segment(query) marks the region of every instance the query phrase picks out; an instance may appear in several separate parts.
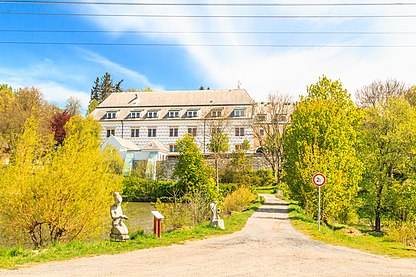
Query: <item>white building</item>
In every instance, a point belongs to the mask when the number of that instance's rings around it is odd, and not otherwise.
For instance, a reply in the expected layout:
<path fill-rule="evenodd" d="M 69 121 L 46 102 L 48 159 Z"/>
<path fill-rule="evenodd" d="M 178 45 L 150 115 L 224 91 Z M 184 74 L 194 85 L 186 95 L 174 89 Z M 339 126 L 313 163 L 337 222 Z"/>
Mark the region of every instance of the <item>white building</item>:
<path fill-rule="evenodd" d="M 187 133 L 193 135 L 197 143 L 204 153 L 208 153 L 207 146 L 209 142 L 211 133 L 220 129 L 229 134 L 230 146 L 230 151 L 235 151 L 246 138 L 253 147 L 254 142 L 252 125 L 254 101 L 243 88 L 232 90 L 207 90 L 185 91 L 145 92 L 129 92 L 113 93 L 90 114 L 103 126 L 102 136 L 104 140 L 112 135 L 132 142 L 141 150 L 152 141 L 158 141 L 168 149 L 171 155 L 175 154 L 176 141 Z"/>

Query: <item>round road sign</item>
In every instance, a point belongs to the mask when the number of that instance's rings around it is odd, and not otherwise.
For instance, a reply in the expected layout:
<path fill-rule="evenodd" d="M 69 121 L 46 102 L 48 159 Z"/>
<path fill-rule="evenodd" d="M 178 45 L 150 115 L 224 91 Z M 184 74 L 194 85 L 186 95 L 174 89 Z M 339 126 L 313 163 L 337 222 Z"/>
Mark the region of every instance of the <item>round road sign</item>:
<path fill-rule="evenodd" d="M 326 179 L 325 175 L 321 173 L 318 173 L 313 176 L 312 180 L 315 185 L 319 187 L 324 185 L 326 183 Z"/>

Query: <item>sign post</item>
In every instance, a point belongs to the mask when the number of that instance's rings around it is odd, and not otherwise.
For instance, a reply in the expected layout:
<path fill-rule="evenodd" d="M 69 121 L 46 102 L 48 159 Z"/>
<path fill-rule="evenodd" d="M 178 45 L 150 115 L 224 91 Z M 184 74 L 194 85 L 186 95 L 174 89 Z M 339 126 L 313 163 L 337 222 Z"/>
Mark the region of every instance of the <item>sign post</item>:
<path fill-rule="evenodd" d="M 320 189 L 326 182 L 326 178 L 324 174 L 320 173 L 316 173 L 313 177 L 312 180 L 314 184 L 318 187 L 318 231 L 320 231 L 320 227 L 321 209 L 321 203 L 320 205 L 321 199 L 321 193 Z"/>

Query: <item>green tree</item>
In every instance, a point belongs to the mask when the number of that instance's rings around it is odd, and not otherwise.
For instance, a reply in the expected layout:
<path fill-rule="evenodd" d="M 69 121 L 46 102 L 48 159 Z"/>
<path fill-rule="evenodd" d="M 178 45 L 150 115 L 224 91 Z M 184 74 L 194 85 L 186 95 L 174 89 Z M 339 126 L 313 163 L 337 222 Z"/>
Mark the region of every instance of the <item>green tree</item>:
<path fill-rule="evenodd" d="M 49 243 L 97 236 L 105 226 L 104 221 L 108 214 L 108 208 L 112 201 L 112 192 L 121 189 L 121 179 L 111 169 L 111 163 L 105 158 L 100 149 L 100 125 L 92 119 L 76 116 L 71 118 L 66 127 L 66 137 L 62 146 L 55 148 L 50 147 L 52 143 L 52 135 L 45 136 L 38 132 L 38 122 L 33 117 L 26 122 L 24 132 L 18 142 L 13 161 L 10 165 L 3 169 L 3 176 L 0 180 L 0 197 L 3 206 L 0 212 L 2 233 L 9 238 L 13 244 L 15 239 L 24 241 L 31 240 L 36 247 L 40 247 Z M 49 148 L 44 144 L 41 140 L 49 140 Z"/>
<path fill-rule="evenodd" d="M 193 136 L 187 134 L 182 139 L 178 139 L 177 144 L 177 150 L 179 154 L 174 171 L 173 176 L 179 180 L 178 185 L 183 194 L 198 192 L 203 192 L 214 197 L 215 185 L 211 177 L 212 171 L 210 167 L 205 162 L 200 149 L 196 144 Z"/>
<path fill-rule="evenodd" d="M 416 148 L 416 108 L 411 106 L 409 102 L 402 96 L 388 97 L 384 102 L 378 102 L 373 106 L 366 107 L 363 111 L 365 115 L 362 130 L 362 143 L 360 149 L 360 154 L 366 165 L 362 185 L 363 188 L 362 193 L 365 215 L 369 217 L 374 224 L 374 230 L 381 231 L 381 218 L 391 218 L 396 214 L 399 209 L 400 205 L 395 205 L 405 200 L 405 195 L 401 196 L 401 188 L 404 190 L 409 187 L 414 188 L 414 186 L 406 186 L 402 184 L 414 176 Z"/>
<path fill-rule="evenodd" d="M 358 183 L 361 176 L 362 166 L 356 154 L 355 147 L 358 141 L 355 128 L 359 122 L 360 115 L 350 98 L 350 96 L 339 81 L 332 81 L 324 76 L 316 83 L 307 88 L 308 95 L 298 103 L 292 116 L 292 122 L 287 131 L 284 141 L 284 161 L 285 179 L 288 185 L 292 197 L 300 202 L 309 214 L 317 214 L 317 190 L 311 180 L 313 174 L 320 172 L 326 175 L 327 183 L 322 189 L 322 213 L 324 220 L 339 220 L 344 222 L 354 219 L 356 209 L 354 205 L 358 190 Z"/>
<path fill-rule="evenodd" d="M 124 91 L 123 90 L 121 86 L 122 80 L 116 83 L 114 83 L 111 77 L 111 73 L 106 72 L 101 78 L 97 77 L 91 90 L 90 102 L 87 111 L 92 112 L 95 108 L 95 107 L 102 103 L 111 93 L 120 92 Z"/>
<path fill-rule="evenodd" d="M 211 134 L 211 138 L 209 143 L 208 146 L 208 150 L 212 152 L 214 157 L 216 178 L 215 177 L 217 189 L 218 193 L 219 191 L 219 164 L 222 157 L 225 153 L 229 151 L 230 147 L 228 134 L 220 131 Z"/>

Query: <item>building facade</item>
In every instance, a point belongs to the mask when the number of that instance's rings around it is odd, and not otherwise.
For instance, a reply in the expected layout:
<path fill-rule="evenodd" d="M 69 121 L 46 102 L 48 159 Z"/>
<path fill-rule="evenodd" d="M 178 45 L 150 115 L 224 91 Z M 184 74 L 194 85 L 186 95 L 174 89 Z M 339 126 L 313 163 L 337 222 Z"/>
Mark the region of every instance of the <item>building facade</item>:
<path fill-rule="evenodd" d="M 195 137 L 195 141 L 204 153 L 209 153 L 207 146 L 210 140 L 212 133 L 220 131 L 228 134 L 230 143 L 230 153 L 240 147 L 244 140 L 248 140 L 254 152 L 255 149 L 253 129 L 254 107 L 254 101 L 244 89 L 235 89 L 231 90 L 206 90 L 184 91 L 146 92 L 131 92 L 113 93 L 90 114 L 103 125 L 102 136 L 103 140 L 112 135 L 135 143 L 140 149 L 152 141 L 158 141 L 168 149 L 171 155 L 176 154 L 176 141 L 188 133 Z"/>

